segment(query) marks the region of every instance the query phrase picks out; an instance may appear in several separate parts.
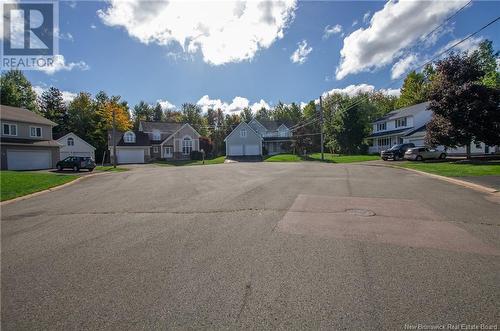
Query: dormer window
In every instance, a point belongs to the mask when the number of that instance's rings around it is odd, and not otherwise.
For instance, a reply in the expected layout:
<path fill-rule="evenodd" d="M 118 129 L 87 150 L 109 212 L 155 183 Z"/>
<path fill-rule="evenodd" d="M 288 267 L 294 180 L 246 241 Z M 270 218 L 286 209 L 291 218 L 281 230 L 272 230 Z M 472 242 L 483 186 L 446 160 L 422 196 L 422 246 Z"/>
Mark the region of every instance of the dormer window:
<path fill-rule="evenodd" d="M 383 123 L 378 123 L 377 126 L 377 131 L 381 131 L 386 130 L 386 124 L 385 122 Z"/>
<path fill-rule="evenodd" d="M 129 131 L 124 134 L 124 142 L 127 143 L 135 143 L 136 139 L 135 134 L 133 132 Z"/>
<path fill-rule="evenodd" d="M 161 134 L 159 130 L 154 130 L 152 134 L 153 140 L 156 141 L 160 141 L 161 139 Z"/>
<path fill-rule="evenodd" d="M 405 116 L 404 118 L 400 118 L 395 120 L 395 126 L 396 128 L 401 127 L 406 127 L 407 125 L 407 119 Z"/>
<path fill-rule="evenodd" d="M 74 139 L 70 137 L 71 138 L 67 138 L 67 146 L 74 146 Z"/>

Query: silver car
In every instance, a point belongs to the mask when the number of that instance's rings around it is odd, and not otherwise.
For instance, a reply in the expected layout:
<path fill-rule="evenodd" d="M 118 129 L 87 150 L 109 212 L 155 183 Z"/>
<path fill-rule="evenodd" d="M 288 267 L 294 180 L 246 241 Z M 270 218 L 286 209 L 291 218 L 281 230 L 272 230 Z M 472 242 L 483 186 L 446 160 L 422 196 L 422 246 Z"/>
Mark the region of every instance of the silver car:
<path fill-rule="evenodd" d="M 414 147 L 416 148 L 411 148 L 406 151 L 404 157 L 404 159 L 409 160 L 420 161 L 428 159 L 445 159 L 447 154 L 443 151 L 439 151 L 439 150 L 426 147 Z"/>

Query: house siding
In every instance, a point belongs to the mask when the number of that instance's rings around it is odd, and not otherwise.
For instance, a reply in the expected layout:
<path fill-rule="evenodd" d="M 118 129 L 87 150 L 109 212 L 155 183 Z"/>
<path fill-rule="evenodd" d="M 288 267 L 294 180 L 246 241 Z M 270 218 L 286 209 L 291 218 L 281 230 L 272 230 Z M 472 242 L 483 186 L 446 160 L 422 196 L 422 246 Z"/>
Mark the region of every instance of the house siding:
<path fill-rule="evenodd" d="M 13 121 L 7 120 L 1 120 L 0 122 L 1 124 L 0 129 L 2 137 L 11 138 L 27 139 L 36 140 L 52 140 L 52 127 L 48 125 L 40 124 L 32 124 L 24 122 Z M 17 136 L 4 135 L 3 130 L 3 123 L 8 124 L 17 124 Z M 30 127 L 42 127 L 42 137 L 30 137 Z"/>
<path fill-rule="evenodd" d="M 243 125 L 239 125 L 226 139 L 226 155 L 231 156 L 229 152 L 230 150 L 230 146 L 241 145 L 259 145 L 259 152 L 262 156 L 262 139 L 253 129 L 250 125 L 246 124 Z M 240 137 L 240 132 L 246 129 L 247 133 L 246 137 Z"/>
<path fill-rule="evenodd" d="M 7 151 L 12 150 L 35 151 L 50 151 L 51 155 L 51 168 L 55 168 L 57 163 L 60 159 L 59 151 L 59 147 L 49 147 L 21 145 L 11 145 L 1 144 L 1 170 L 7 170 L 8 166 Z"/>

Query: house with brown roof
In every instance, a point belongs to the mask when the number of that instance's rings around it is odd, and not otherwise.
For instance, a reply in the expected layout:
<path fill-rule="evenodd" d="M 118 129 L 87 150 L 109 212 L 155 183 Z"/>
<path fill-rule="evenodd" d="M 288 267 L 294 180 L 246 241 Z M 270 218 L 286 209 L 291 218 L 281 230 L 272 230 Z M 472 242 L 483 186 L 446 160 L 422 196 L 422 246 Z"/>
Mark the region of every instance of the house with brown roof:
<path fill-rule="evenodd" d="M 57 141 L 53 140 L 52 130 L 57 124 L 31 111 L 16 107 L 0 105 L 1 143 L 1 170 L 29 170 L 55 168 L 56 164 L 59 160 L 59 151 L 60 145 Z"/>
<path fill-rule="evenodd" d="M 117 132 L 115 137 L 117 154 L 117 163 L 121 164 L 128 163 L 143 163 L 158 159 L 175 160 L 189 159 L 192 151 L 199 151 L 199 139 L 200 135 L 189 123 L 155 122 L 141 121 L 137 131 Z M 111 156 L 113 159 L 113 144 L 112 133 L 108 134 L 108 144 Z"/>

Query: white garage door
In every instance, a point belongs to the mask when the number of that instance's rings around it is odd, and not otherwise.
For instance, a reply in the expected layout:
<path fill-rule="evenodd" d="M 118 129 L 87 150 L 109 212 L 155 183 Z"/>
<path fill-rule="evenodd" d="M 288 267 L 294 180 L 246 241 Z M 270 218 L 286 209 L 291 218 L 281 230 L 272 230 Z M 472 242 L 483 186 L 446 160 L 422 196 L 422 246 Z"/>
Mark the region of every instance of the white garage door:
<path fill-rule="evenodd" d="M 239 156 L 243 155 L 243 145 L 229 145 L 229 151 L 228 151 L 230 156 Z"/>
<path fill-rule="evenodd" d="M 62 160 L 69 156 L 73 156 L 88 157 L 93 157 L 93 154 L 90 152 L 65 152 L 61 151 L 60 154 L 60 159 Z"/>
<path fill-rule="evenodd" d="M 245 145 L 245 155 L 260 155 L 259 146 L 257 145 Z"/>
<path fill-rule="evenodd" d="M 144 163 L 144 149 L 120 149 L 122 150 L 117 150 L 117 162 L 120 163 Z"/>
<path fill-rule="evenodd" d="M 7 165 L 9 170 L 29 170 L 46 169 L 51 168 L 51 152 L 48 150 L 7 150 Z"/>
<path fill-rule="evenodd" d="M 425 139 L 410 139 L 409 142 L 414 144 L 416 146 L 423 146 L 425 145 L 424 140 Z"/>

